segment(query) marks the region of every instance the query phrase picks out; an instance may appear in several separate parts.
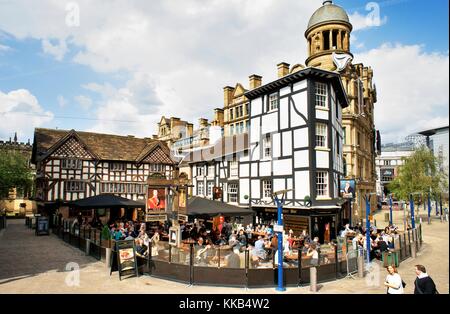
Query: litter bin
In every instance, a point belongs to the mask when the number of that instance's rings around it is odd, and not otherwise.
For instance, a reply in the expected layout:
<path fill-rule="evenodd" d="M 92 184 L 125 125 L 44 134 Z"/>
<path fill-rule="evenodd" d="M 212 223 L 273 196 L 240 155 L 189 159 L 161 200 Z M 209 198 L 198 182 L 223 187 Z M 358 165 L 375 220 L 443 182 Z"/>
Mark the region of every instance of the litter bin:
<path fill-rule="evenodd" d="M 395 267 L 397 267 L 399 266 L 399 262 L 398 251 L 389 251 L 387 252 L 383 252 L 382 255 L 382 259 L 383 265 L 384 267 L 388 267 L 390 265 L 395 265 Z"/>
<path fill-rule="evenodd" d="M 390 220 L 390 214 L 389 213 L 385 213 L 385 222 L 389 222 Z"/>

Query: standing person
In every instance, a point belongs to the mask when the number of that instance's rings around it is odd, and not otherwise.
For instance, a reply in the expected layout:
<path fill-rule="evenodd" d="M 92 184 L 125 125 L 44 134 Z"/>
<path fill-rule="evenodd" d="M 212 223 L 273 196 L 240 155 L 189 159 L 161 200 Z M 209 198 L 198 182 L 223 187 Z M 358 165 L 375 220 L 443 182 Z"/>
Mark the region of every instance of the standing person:
<path fill-rule="evenodd" d="M 387 267 L 388 274 L 386 277 L 385 283 L 384 284 L 387 288 L 387 294 L 404 294 L 403 285 L 403 281 L 398 273 L 396 268 L 392 265 L 391 265 Z"/>
<path fill-rule="evenodd" d="M 414 294 L 438 294 L 438 292 L 436 288 L 436 286 L 433 280 L 426 272 L 426 268 L 422 265 L 415 265 L 415 270 L 417 277 L 414 283 L 415 287 L 414 292 Z"/>

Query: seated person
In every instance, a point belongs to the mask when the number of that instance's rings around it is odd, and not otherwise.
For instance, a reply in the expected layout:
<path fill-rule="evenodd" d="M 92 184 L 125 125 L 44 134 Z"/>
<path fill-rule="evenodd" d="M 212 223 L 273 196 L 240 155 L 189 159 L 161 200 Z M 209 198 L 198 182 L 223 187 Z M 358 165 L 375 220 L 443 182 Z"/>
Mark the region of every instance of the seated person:
<path fill-rule="evenodd" d="M 265 245 L 264 238 L 263 240 L 262 236 L 258 236 L 258 240 L 255 243 L 254 249 L 252 254 L 258 258 L 258 259 L 262 260 L 266 259 L 267 255 L 265 249 L 264 250 Z"/>

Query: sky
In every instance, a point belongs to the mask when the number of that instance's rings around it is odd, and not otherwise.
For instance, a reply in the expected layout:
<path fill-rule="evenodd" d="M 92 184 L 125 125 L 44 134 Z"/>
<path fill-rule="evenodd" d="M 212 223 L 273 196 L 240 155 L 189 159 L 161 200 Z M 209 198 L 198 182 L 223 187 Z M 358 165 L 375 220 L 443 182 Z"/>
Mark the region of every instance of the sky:
<path fill-rule="evenodd" d="M 157 133 L 157 124 L 162 116 L 175 116 L 198 125 L 198 118 L 213 119 L 213 109 L 223 107 L 223 87 L 241 82 L 248 89 L 248 76 L 254 74 L 263 75 L 263 84 L 276 79 L 278 63 L 303 64 L 307 58 L 304 34 L 310 17 L 322 4 L 322 0 L 130 0 L 83 0 L 73 1 L 51 0 L 0 0 L 0 140 L 7 140 L 17 132 L 20 141 L 33 140 L 34 127 L 71 129 L 147 137 Z M 400 142 L 408 135 L 420 130 L 449 125 L 449 87 L 448 0 L 386 0 L 375 2 L 355 0 L 334 0 L 335 4 L 342 6 L 348 13 L 352 24 L 351 45 L 354 61 L 373 68 L 378 97 L 375 107 L 375 126 L 381 133 L 383 142 Z"/>

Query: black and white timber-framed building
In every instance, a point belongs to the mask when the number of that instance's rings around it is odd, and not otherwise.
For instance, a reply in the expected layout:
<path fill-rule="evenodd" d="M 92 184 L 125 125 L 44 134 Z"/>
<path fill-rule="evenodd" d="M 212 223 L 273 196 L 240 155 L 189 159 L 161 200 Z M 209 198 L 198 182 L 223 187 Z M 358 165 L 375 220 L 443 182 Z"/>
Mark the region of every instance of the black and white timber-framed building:
<path fill-rule="evenodd" d="M 142 139 L 131 136 L 123 136 L 75 131 L 35 128 L 31 162 L 36 165 L 36 200 L 42 209 L 55 209 L 55 205 L 65 205 L 72 201 L 102 194 L 111 194 L 127 198 L 131 200 L 145 200 L 147 193 L 147 179 L 151 176 L 156 176 L 172 180 L 174 173 L 175 165 L 168 148 L 163 142 L 147 138 Z"/>
<path fill-rule="evenodd" d="M 214 186 L 222 189 L 221 201 L 253 209 L 257 215 L 256 222 L 276 220 L 276 207 L 272 198 L 272 193 L 279 190 L 292 189 L 286 196 L 284 208 L 284 217 L 285 225 L 297 233 L 304 229 L 323 240 L 336 235 L 338 224 L 342 224 L 341 206 L 343 201 L 339 196 L 339 181 L 343 174 L 342 149 L 343 145 L 342 108 L 348 107 L 348 100 L 338 73 L 314 68 L 306 68 L 254 89 L 244 94 L 250 100 L 249 111 L 250 128 L 248 134 L 222 138 L 213 148 L 200 150 L 187 156 L 184 161 L 190 165 L 192 173 L 193 195 L 213 198 Z"/>

